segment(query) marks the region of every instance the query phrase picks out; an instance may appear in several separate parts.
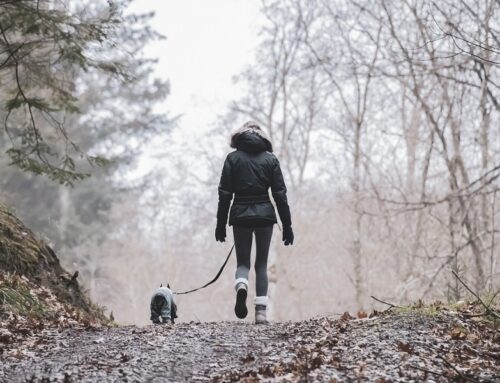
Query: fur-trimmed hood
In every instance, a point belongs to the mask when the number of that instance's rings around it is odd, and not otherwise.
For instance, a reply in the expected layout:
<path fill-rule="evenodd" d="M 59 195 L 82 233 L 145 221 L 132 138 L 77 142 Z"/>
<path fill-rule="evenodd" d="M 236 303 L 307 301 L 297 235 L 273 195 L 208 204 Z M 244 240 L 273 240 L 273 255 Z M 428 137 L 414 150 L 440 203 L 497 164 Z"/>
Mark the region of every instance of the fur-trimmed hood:
<path fill-rule="evenodd" d="M 267 136 L 256 122 L 250 121 L 246 123 L 232 134 L 231 139 L 230 146 L 235 149 L 244 151 L 250 153 L 257 153 L 265 151 L 273 152 L 273 147 L 270 138 Z"/>

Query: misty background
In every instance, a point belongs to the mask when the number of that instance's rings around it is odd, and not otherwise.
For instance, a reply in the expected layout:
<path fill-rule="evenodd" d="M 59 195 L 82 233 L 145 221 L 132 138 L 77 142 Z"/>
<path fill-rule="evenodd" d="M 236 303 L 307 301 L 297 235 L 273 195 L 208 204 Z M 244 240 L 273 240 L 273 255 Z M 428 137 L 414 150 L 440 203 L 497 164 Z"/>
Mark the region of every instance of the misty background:
<path fill-rule="evenodd" d="M 46 1 L 42 3 L 89 20 L 109 14 L 118 19 L 107 33 L 112 43 L 105 46 L 99 57 L 114 64 L 113 71 L 82 64 L 71 55 L 71 64 L 59 68 L 79 110 L 52 111 L 30 99 L 18 102 L 19 88 L 48 98 L 49 88 L 31 72 L 50 48 L 45 47 L 24 66 L 13 42 L 4 35 L 0 71 L 0 98 L 6 107 L 1 109 L 0 200 L 11 207 L 29 227 L 43 236 L 54 248 L 67 270 L 80 272 L 78 278 L 96 302 L 107 307 L 119 323 L 148 324 L 150 295 L 161 284 L 169 283 L 174 290 L 186 290 L 204 284 L 216 274 L 232 244 L 232 230 L 224 244 L 215 242 L 217 187 L 224 158 L 229 151 L 229 134 L 248 120 L 256 120 L 271 137 L 286 180 L 296 240 L 291 248 L 282 245 L 280 229 L 276 225 L 270 255 L 270 319 L 284 321 L 372 308 L 373 296 L 397 304 L 422 299 L 461 300 L 466 294 L 450 271 L 454 271 L 484 295 L 499 289 L 500 275 L 498 260 L 500 149 L 500 57 L 499 4 L 496 0 L 430 1 L 307 0 L 255 1 L 242 0 L 136 1 L 97 2 Z M 177 298 L 180 321 L 233 320 L 235 256 L 217 283 L 203 291 Z M 18 153 L 3 155 L 12 148 L 23 148 L 34 139 L 22 130 L 33 130 L 34 124 L 56 148 L 66 148 L 69 136 L 90 159 L 74 154 L 74 168 L 91 176 L 67 180 L 68 174 L 37 168 Z M 41 111 L 31 119 L 30 105 Z M 94 42 L 85 48 L 97 56 Z M 93 157 L 110 160 L 93 164 Z M 20 53 L 26 44 L 17 44 Z M 56 59 L 48 67 L 60 65 Z"/>

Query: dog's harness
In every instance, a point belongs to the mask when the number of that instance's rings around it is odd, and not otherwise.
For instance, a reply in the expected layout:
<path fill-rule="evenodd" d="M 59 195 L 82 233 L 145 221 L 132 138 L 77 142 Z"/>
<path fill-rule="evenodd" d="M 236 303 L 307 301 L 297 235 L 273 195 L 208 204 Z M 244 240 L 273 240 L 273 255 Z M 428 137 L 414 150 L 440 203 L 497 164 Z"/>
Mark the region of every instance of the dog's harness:
<path fill-rule="evenodd" d="M 172 292 L 177 295 L 182 295 L 187 294 L 203 289 L 216 282 L 222 273 L 233 251 L 235 245 L 233 244 L 223 264 L 216 275 L 211 281 L 200 287 L 186 291 L 180 292 Z"/>

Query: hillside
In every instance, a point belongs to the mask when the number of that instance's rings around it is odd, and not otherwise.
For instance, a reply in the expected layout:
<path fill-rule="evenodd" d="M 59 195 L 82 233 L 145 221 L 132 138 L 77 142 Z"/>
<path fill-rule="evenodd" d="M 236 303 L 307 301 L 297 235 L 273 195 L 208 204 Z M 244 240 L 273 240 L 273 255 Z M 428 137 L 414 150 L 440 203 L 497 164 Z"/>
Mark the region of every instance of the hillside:
<path fill-rule="evenodd" d="M 54 251 L 25 226 L 17 217 L 4 206 L 0 204 L 0 342 L 10 342 L 18 336 L 52 326 L 62 327 L 71 326 L 98 326 L 109 322 L 101 310 L 90 301 L 78 283 L 78 273 L 72 275 L 63 269 Z"/>

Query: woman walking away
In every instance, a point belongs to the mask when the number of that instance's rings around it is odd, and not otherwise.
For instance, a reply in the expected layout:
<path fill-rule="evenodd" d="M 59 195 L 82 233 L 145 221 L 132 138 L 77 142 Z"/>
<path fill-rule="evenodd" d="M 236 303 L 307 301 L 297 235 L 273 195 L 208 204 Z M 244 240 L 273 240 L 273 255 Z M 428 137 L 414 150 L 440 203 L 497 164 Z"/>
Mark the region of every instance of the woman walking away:
<path fill-rule="evenodd" d="M 235 195 L 229 216 L 229 225 L 233 225 L 233 230 L 237 260 L 237 268 L 235 278 L 236 299 L 235 312 L 238 318 L 246 318 L 248 311 L 246 305 L 250 259 L 253 235 L 255 233 L 256 247 L 255 269 L 256 275 L 255 324 L 267 324 L 266 311 L 268 300 L 267 294 L 268 290 L 267 262 L 273 227 L 277 221 L 275 211 L 268 194 L 270 187 L 283 227 L 283 240 L 285 245 L 293 244 L 294 237 L 291 225 L 291 216 L 286 194 L 286 188 L 278 159 L 274 155 L 271 141 L 254 121 L 246 123 L 231 136 L 231 147 L 237 149 L 228 154 L 224 163 L 218 190 L 219 198 L 215 236 L 217 241 L 224 242 L 226 235 L 226 225 L 231 201 Z"/>

